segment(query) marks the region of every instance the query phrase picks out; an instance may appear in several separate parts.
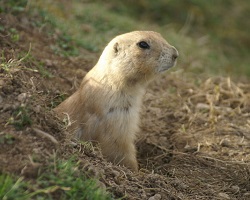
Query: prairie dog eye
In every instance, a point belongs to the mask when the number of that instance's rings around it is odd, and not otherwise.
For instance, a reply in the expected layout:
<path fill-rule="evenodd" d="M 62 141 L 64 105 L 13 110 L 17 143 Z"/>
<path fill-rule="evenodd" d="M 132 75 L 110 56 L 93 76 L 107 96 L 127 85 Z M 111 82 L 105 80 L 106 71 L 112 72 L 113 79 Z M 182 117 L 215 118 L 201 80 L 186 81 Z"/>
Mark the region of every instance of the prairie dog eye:
<path fill-rule="evenodd" d="M 137 43 L 138 46 L 143 49 L 149 49 L 150 47 L 148 43 L 144 41 L 140 41 L 142 42 Z"/>

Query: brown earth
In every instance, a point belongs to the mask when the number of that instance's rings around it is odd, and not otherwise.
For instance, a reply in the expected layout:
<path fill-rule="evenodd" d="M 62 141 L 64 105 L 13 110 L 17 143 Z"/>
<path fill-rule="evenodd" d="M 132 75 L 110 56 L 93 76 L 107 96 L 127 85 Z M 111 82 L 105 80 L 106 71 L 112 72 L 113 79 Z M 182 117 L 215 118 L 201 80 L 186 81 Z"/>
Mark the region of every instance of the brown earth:
<path fill-rule="evenodd" d="M 150 84 L 145 97 L 141 118 L 142 122 L 137 144 L 140 169 L 139 174 L 134 174 L 124 167 L 112 165 L 104 160 L 98 150 L 89 150 L 80 144 L 73 147 L 70 143 L 65 130 L 50 110 L 61 100 L 63 95 L 67 96 L 74 92 L 82 78 L 96 61 L 99 56 L 80 48 L 80 57 L 65 57 L 55 54 L 51 47 L 55 44 L 61 32 L 57 31 L 51 36 L 46 35 L 46 29 L 42 30 L 33 23 L 36 19 L 30 19 L 23 15 L 14 16 L 10 15 L 0 15 L 0 25 L 5 29 L 0 31 L 0 44 L 2 53 L 0 75 L 0 171 L 13 173 L 24 176 L 28 179 L 35 179 L 38 175 L 40 170 L 47 164 L 50 157 L 54 155 L 62 159 L 67 159 L 75 154 L 82 163 L 83 169 L 99 179 L 102 185 L 113 194 L 115 198 L 124 197 L 124 199 L 191 199 L 250 199 L 250 82 L 234 82 L 226 77 L 199 78 L 179 72 L 171 72 Z M 13 36 L 8 30 L 15 27 L 19 35 L 19 41 L 14 41 Z"/>

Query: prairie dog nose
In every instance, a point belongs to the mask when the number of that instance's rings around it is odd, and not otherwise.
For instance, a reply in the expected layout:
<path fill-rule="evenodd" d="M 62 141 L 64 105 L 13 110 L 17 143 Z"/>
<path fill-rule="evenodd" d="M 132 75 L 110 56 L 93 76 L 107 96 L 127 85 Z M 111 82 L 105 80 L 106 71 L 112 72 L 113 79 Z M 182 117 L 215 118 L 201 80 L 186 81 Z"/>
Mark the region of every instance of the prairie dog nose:
<path fill-rule="evenodd" d="M 172 47 L 173 51 L 172 56 L 172 60 L 175 61 L 179 55 L 178 50 L 174 47 Z"/>

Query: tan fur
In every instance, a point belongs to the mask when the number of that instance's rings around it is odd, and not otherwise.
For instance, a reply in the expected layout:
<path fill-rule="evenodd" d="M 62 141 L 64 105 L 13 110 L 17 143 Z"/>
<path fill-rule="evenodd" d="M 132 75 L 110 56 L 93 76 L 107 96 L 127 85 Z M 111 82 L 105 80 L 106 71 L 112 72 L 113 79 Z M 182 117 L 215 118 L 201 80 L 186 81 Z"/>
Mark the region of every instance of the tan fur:
<path fill-rule="evenodd" d="M 159 33 L 149 31 L 135 31 L 115 37 L 105 48 L 98 62 L 84 78 L 78 90 L 71 96 L 59 105 L 55 110 L 62 118 L 63 114 L 67 113 L 72 123 L 70 130 L 74 132 L 77 138 L 87 141 L 98 141 L 104 156 L 109 160 L 117 164 L 122 164 L 135 171 L 139 170 L 136 158 L 136 151 L 135 144 L 136 134 L 139 130 L 139 113 L 144 92 L 148 82 L 164 71 L 174 66 L 178 55 L 178 51 L 164 40 Z M 140 48 L 137 43 L 145 40 L 150 45 L 149 49 Z"/>

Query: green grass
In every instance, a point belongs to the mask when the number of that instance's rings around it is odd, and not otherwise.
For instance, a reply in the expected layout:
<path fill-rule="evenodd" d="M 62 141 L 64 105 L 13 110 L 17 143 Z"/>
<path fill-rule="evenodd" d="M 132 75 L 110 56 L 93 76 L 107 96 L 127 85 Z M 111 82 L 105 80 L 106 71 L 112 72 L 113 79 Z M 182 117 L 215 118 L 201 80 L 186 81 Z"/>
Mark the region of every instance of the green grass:
<path fill-rule="evenodd" d="M 32 125 L 32 120 L 31 118 L 29 109 L 24 105 L 19 106 L 15 111 L 14 111 L 12 116 L 9 120 L 8 123 L 14 125 L 14 126 L 17 130 L 21 130 L 28 126 Z"/>
<path fill-rule="evenodd" d="M 15 57 L 9 59 L 6 59 L 4 50 L 2 50 L 0 60 L 0 69 L 2 69 L 8 74 L 11 76 L 11 71 L 16 69 L 17 68 L 21 67 L 21 66 L 24 62 L 28 62 L 32 59 L 31 52 L 31 44 L 30 44 L 28 52 L 24 52 L 24 54 L 23 55 L 19 55 L 19 58 L 15 58 Z M 36 73 L 36 70 L 22 66 L 22 69 L 26 70 L 35 71 Z"/>
<path fill-rule="evenodd" d="M 61 33 L 58 39 L 58 45 L 59 49 L 63 49 L 70 53 L 68 55 L 73 55 L 77 53 L 77 51 L 74 47 L 74 45 L 93 51 L 98 51 L 102 50 L 104 46 L 110 39 L 116 35 L 121 33 L 130 31 L 138 28 L 138 24 L 127 16 L 121 16 L 117 17 L 117 15 L 110 12 L 101 4 L 91 3 L 83 3 L 79 1 L 75 1 L 71 3 L 66 7 L 61 6 L 60 2 L 53 2 L 53 6 L 50 0 L 42 1 L 38 0 L 30 5 L 35 9 L 38 8 L 40 12 L 44 19 L 44 21 L 47 26 L 52 26 L 60 29 Z M 71 8 L 74 12 L 74 15 L 66 11 Z M 55 51 L 59 50 L 54 47 Z M 140 26 L 143 28 L 143 25 Z"/>
<path fill-rule="evenodd" d="M 14 28 L 10 28 L 10 31 L 9 29 L 11 40 L 14 42 L 18 42 L 20 38 L 18 31 Z"/>
<path fill-rule="evenodd" d="M 13 178 L 13 176 L 6 174 L 4 174 L 0 172 L 0 199 L 4 200 L 17 199 L 21 200 L 28 199 L 24 196 L 26 196 L 27 183 L 23 181 L 23 179 L 22 177 L 18 178 Z"/>
<path fill-rule="evenodd" d="M 107 5 L 100 3 L 82 3 L 78 1 L 74 1 L 67 7 L 60 6 L 60 2 L 54 2 L 51 7 L 51 0 L 47 0 L 43 1 L 38 1 L 30 6 L 34 9 L 38 9 L 42 15 L 45 22 L 45 26 L 49 27 L 51 26 L 55 27 L 61 31 L 61 34 L 58 38 L 57 46 L 53 47 L 56 54 L 65 47 L 64 50 L 68 52 L 63 55 L 74 55 L 75 49 L 78 48 L 84 48 L 93 51 L 101 52 L 107 43 L 115 36 L 122 33 L 137 30 L 154 30 L 160 32 L 168 41 L 179 49 L 181 56 L 179 61 L 179 65 L 184 65 L 183 69 L 188 69 L 195 72 L 206 71 L 211 68 L 217 69 L 218 64 L 215 65 L 213 60 L 209 59 L 210 54 L 213 54 L 208 44 L 199 40 L 195 40 L 186 36 L 185 34 L 177 33 L 173 28 L 161 27 L 143 22 L 138 23 L 134 19 L 127 15 L 119 15 L 115 12 L 111 12 Z M 205 63 L 212 66 L 209 68 L 204 68 Z M 67 8 L 73 10 L 73 15 L 71 12 L 67 12 Z"/>
<path fill-rule="evenodd" d="M 63 4 L 49 0 L 39 1 L 29 3 L 31 10 L 39 10 L 44 19 L 45 26 L 52 26 L 60 30 L 57 46 L 52 47 L 56 53 L 66 56 L 73 56 L 79 54 L 78 48 L 83 48 L 97 52 L 101 52 L 105 45 L 116 35 L 134 30 L 154 30 L 160 32 L 164 37 L 180 51 L 180 55 L 177 69 L 181 69 L 187 72 L 209 74 L 238 76 L 243 75 L 250 75 L 249 61 L 249 46 L 247 20 L 242 20 L 250 14 L 246 12 L 250 6 L 242 0 L 236 3 L 231 0 L 227 1 L 212 2 L 189 0 L 181 2 L 175 1 L 163 1 L 165 0 L 154 1 L 144 0 L 135 2 L 133 1 L 104 1 L 96 0 L 89 2 L 84 2 L 76 0 Z M 225 18 L 223 13 L 234 20 L 229 21 Z M 230 8 L 236 12 L 229 12 Z M 242 46 L 239 41 L 243 41 Z"/>
<path fill-rule="evenodd" d="M 52 100 L 51 99 L 50 106 L 52 109 L 56 107 L 57 106 L 66 99 L 67 95 L 65 94 L 60 94 L 56 95 Z"/>
<path fill-rule="evenodd" d="M 13 14 L 17 14 L 24 11 L 27 5 L 28 0 L 17 0 L 19 1 L 13 0 L 1 0 L 0 3 L 0 13 L 5 12 Z"/>
<path fill-rule="evenodd" d="M 36 199 L 43 200 L 50 200 L 55 199 L 66 200 L 70 199 L 89 200 L 105 200 L 112 199 L 110 195 L 102 189 L 99 188 L 95 179 L 90 179 L 85 177 L 84 171 L 80 169 L 80 165 L 72 159 L 66 161 L 58 160 L 54 160 L 36 180 L 30 181 L 25 180 L 23 177 L 16 177 L 12 175 L 0 173 L 0 199 L 7 200 L 13 199 L 24 200 Z"/>
<path fill-rule="evenodd" d="M 244 0 L 240 0 L 236 2 L 232 0 L 224 1 L 199 1 L 195 0 L 179 1 L 170 0 L 170 1 L 161 0 L 155 1 L 146 0 L 136 1 L 95 0 L 86 2 L 75 0 L 68 2 L 46 0 L 30 1 L 32 0 L 12 1 L 4 0 L 0 5 L 0 12 L 18 13 L 25 10 L 30 10 L 31 15 L 39 13 L 42 20 L 36 20 L 35 25 L 46 29 L 46 32 L 52 35 L 56 35 L 57 41 L 56 45 L 51 46 L 55 53 L 64 56 L 79 56 L 79 48 L 84 48 L 96 52 L 101 52 L 104 47 L 115 35 L 134 30 L 154 30 L 160 32 L 169 42 L 177 47 L 180 52 L 179 63 L 178 61 L 179 69 L 197 74 L 203 73 L 208 74 L 239 76 L 250 76 L 249 37 L 248 19 L 250 14 L 250 4 Z M 18 42 L 19 38 L 18 33 L 13 29 L 10 33 L 13 40 Z"/>
<path fill-rule="evenodd" d="M 41 74 L 43 78 L 52 78 L 55 77 L 51 74 L 53 73 L 51 73 L 44 67 L 44 63 L 40 63 L 42 62 L 38 63 L 37 64 L 37 68 L 39 73 Z"/>
<path fill-rule="evenodd" d="M 0 144 L 13 144 L 15 139 L 12 135 L 7 133 L 1 132 L 0 133 Z"/>
<path fill-rule="evenodd" d="M 91 199 L 95 200 L 104 199 L 111 199 L 111 197 L 105 193 L 102 189 L 98 188 L 96 180 L 86 178 L 83 172 L 79 167 L 79 163 L 75 163 L 73 159 L 66 161 L 56 161 L 56 163 L 53 167 L 52 165 L 47 168 L 46 173 L 43 173 L 37 180 L 41 188 L 52 188 L 57 192 L 54 196 L 60 196 L 60 199 Z M 49 198 L 53 199 L 53 194 L 49 193 L 45 195 Z M 39 193 L 44 193 L 44 189 L 41 189 Z"/>

